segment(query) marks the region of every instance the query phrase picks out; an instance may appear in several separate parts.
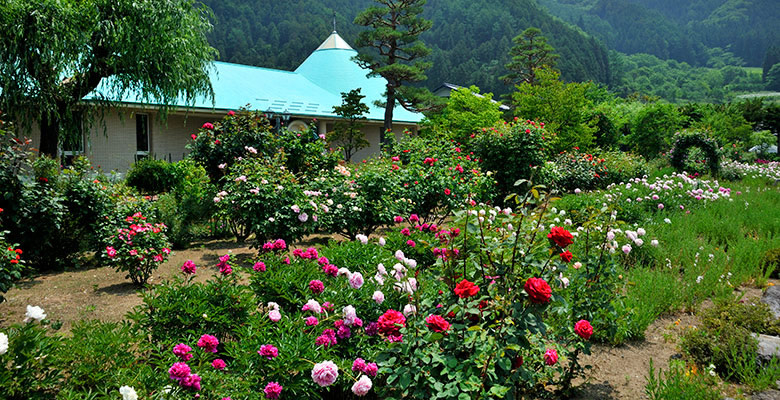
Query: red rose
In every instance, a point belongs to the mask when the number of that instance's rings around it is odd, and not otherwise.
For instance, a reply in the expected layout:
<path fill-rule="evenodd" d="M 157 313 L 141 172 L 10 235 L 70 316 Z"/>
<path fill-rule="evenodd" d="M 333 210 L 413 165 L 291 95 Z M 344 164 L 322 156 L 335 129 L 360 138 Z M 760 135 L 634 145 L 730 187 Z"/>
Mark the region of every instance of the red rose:
<path fill-rule="evenodd" d="M 593 328 L 588 321 L 583 319 L 574 324 L 574 329 L 575 333 L 582 338 L 586 340 L 589 340 L 593 333 Z"/>
<path fill-rule="evenodd" d="M 522 356 L 520 355 L 519 355 L 513 360 L 512 365 L 512 369 L 516 369 L 523 365 L 524 361 Z"/>
<path fill-rule="evenodd" d="M 451 325 L 445 319 L 438 315 L 429 315 L 425 320 L 428 327 L 435 332 L 445 332 L 449 329 Z"/>
<path fill-rule="evenodd" d="M 571 262 L 573 258 L 573 254 L 570 251 L 566 250 L 559 255 L 561 259 L 562 260 L 567 263 Z"/>
<path fill-rule="evenodd" d="M 379 318 L 377 322 L 378 324 L 379 332 L 386 335 L 390 335 L 397 336 L 401 327 L 405 326 L 406 319 L 402 313 L 395 310 L 389 309 L 381 316 Z"/>
<path fill-rule="evenodd" d="M 529 300 L 533 303 L 538 304 L 544 304 L 549 302 L 551 297 L 551 288 L 545 280 L 538 278 L 532 277 L 527 280 L 524 286 L 524 289 L 529 296 Z"/>
<path fill-rule="evenodd" d="M 560 247 L 565 248 L 573 243 L 573 237 L 571 233 L 562 227 L 553 227 L 547 237 Z"/>
<path fill-rule="evenodd" d="M 454 289 L 454 293 L 461 298 L 466 298 L 471 297 L 475 295 L 479 292 L 479 287 L 465 279 L 464 279 L 459 283 L 458 283 Z"/>

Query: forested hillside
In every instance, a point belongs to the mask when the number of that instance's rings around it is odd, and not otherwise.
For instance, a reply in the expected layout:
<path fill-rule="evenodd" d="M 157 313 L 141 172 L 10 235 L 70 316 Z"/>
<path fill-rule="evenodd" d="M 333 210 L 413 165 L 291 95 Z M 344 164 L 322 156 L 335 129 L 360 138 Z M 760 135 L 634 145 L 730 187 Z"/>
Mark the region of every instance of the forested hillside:
<path fill-rule="evenodd" d="M 780 9 L 777 0 L 694 0 L 690 1 L 670 0 L 540 0 L 540 4 L 547 8 L 551 13 L 578 26 L 602 40 L 609 48 L 629 54 L 648 53 L 663 59 L 673 59 L 701 66 L 712 64 L 713 55 L 718 59 L 726 50 L 741 59 L 747 66 L 760 66 L 768 48 L 780 40 Z"/>
<path fill-rule="evenodd" d="M 432 89 L 444 82 L 478 86 L 484 90 L 501 94 L 511 90 L 498 81 L 497 77 L 504 74 L 512 38 L 530 26 L 539 27 L 560 56 L 558 66 L 564 79 L 574 81 L 592 80 L 608 84 L 610 75 L 607 49 L 596 40 L 542 10 L 533 0 L 489 0 L 481 1 L 459 0 L 428 0 L 424 16 L 433 21 L 433 28 L 422 36 L 423 41 L 433 49 L 431 60 L 434 64 L 424 85 Z M 216 22 L 210 41 L 219 51 L 221 61 L 232 62 L 291 70 L 298 66 L 327 36 L 333 29 L 333 12 L 336 12 L 336 27 L 340 35 L 349 43 L 353 43 L 360 28 L 351 22 L 359 12 L 374 3 L 370 0 L 203 0 L 214 11 Z"/>

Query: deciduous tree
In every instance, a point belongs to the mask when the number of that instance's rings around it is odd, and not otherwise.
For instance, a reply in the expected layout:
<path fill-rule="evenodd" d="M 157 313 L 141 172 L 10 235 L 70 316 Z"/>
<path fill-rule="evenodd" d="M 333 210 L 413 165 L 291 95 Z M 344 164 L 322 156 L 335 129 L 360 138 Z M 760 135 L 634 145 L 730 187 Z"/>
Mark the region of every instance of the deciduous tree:
<path fill-rule="evenodd" d="M 136 101 L 158 104 L 163 115 L 174 101 L 182 97 L 189 101 L 200 95 L 213 95 L 207 69 L 217 52 L 206 41 L 206 33 L 211 29 L 210 12 L 206 7 L 192 0 L 4 0 L 0 10 L 0 109 L 28 126 L 38 121 L 41 131 L 40 151 L 45 154 L 55 155 L 62 136 L 75 136 L 82 126 L 83 98 L 91 93 L 96 93 L 95 102 L 109 106 L 127 94 L 136 93 Z"/>

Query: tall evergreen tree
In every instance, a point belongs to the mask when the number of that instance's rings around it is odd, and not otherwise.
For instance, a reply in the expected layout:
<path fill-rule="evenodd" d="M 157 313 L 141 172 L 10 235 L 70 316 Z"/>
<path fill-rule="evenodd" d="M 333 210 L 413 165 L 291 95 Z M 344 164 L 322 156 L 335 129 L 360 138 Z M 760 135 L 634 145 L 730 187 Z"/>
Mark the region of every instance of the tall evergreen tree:
<path fill-rule="evenodd" d="M 369 112 L 369 107 L 361 100 L 366 97 L 360 93 L 362 89 L 358 88 L 350 91 L 341 93 L 342 101 L 341 105 L 333 107 L 333 112 L 343 118 L 337 122 L 333 131 L 327 133 L 327 140 L 338 142 L 344 151 L 345 155 L 345 160 L 349 161 L 354 152 L 369 146 L 369 143 L 361 130 L 362 126 L 361 121 L 366 119 L 364 115 Z"/>
<path fill-rule="evenodd" d="M 72 136 L 79 132 L 82 122 L 78 116 L 82 109 L 82 99 L 103 83 L 103 98 L 97 99 L 98 103 L 109 104 L 131 90 L 140 93 L 139 100 L 160 104 L 162 110 L 181 96 L 193 101 L 196 95 L 213 95 L 207 69 L 217 52 L 207 43 L 206 34 L 211 28 L 210 11 L 195 0 L 172 0 L 163 2 L 154 0 L 5 0 L 0 8 L 0 108 L 15 119 L 27 122 L 39 122 L 41 133 L 40 151 L 45 154 L 56 155 L 61 133 Z"/>
<path fill-rule="evenodd" d="M 511 85 L 518 85 L 522 83 L 533 85 L 537 83 L 536 71 L 543 67 L 554 68 L 558 55 L 554 53 L 553 47 L 548 44 L 540 29 L 532 27 L 525 30 L 513 39 L 514 45 L 510 51 L 511 61 L 504 67 L 511 72 L 499 78 L 505 83 Z"/>
<path fill-rule="evenodd" d="M 780 63 L 780 47 L 776 46 L 772 46 L 766 51 L 762 66 L 762 81 L 767 82 L 768 75 L 771 68 L 776 64 Z"/>
<path fill-rule="evenodd" d="M 355 18 L 354 23 L 371 28 L 360 33 L 356 42 L 357 47 L 370 47 L 374 52 L 362 52 L 356 56 L 356 61 L 363 67 L 371 70 L 368 76 L 381 76 L 387 80 L 385 100 L 384 130 L 392 130 L 393 111 L 397 101 L 405 109 L 416 111 L 425 108 L 424 104 L 433 100 L 431 95 L 426 90 L 403 85 L 407 83 L 419 82 L 426 79 L 424 72 L 433 64 L 420 60 L 432 51 L 419 40 L 419 35 L 431 28 L 432 22 L 421 17 L 426 0 L 374 0 L 382 6 L 372 6 L 362 12 Z"/>

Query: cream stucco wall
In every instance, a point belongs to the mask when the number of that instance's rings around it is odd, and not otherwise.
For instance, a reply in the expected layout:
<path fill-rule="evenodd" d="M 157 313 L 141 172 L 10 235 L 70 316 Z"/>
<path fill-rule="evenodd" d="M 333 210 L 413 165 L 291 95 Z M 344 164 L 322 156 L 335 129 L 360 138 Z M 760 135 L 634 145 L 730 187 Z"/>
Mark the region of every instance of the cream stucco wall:
<path fill-rule="evenodd" d="M 149 125 L 149 157 L 179 162 L 188 152 L 185 147 L 192 137 L 205 122 L 212 122 L 223 117 L 223 113 L 197 112 L 188 113 L 178 112 L 169 114 L 166 121 L 161 121 L 154 109 L 130 108 L 119 108 L 106 112 L 103 117 L 93 122 L 84 139 L 83 154 L 87 156 L 95 167 L 100 167 L 104 172 L 115 171 L 125 173 L 136 160 L 136 114 L 147 114 Z M 362 130 L 371 146 L 354 153 L 351 161 L 358 162 L 376 155 L 380 152 L 380 133 L 382 129 L 382 122 L 370 121 L 364 123 Z M 393 130 L 397 140 L 402 140 L 405 128 L 416 134 L 416 126 L 408 124 L 394 124 Z M 29 136 L 33 141 L 33 147 L 38 148 L 40 136 L 39 128 L 33 125 L 29 132 L 20 132 L 20 136 Z M 318 120 L 319 133 L 325 133 L 328 128 L 332 128 L 335 120 Z M 292 117 L 291 121 L 299 119 L 308 125 L 312 119 Z M 332 148 L 338 147 L 338 143 L 331 143 Z"/>

